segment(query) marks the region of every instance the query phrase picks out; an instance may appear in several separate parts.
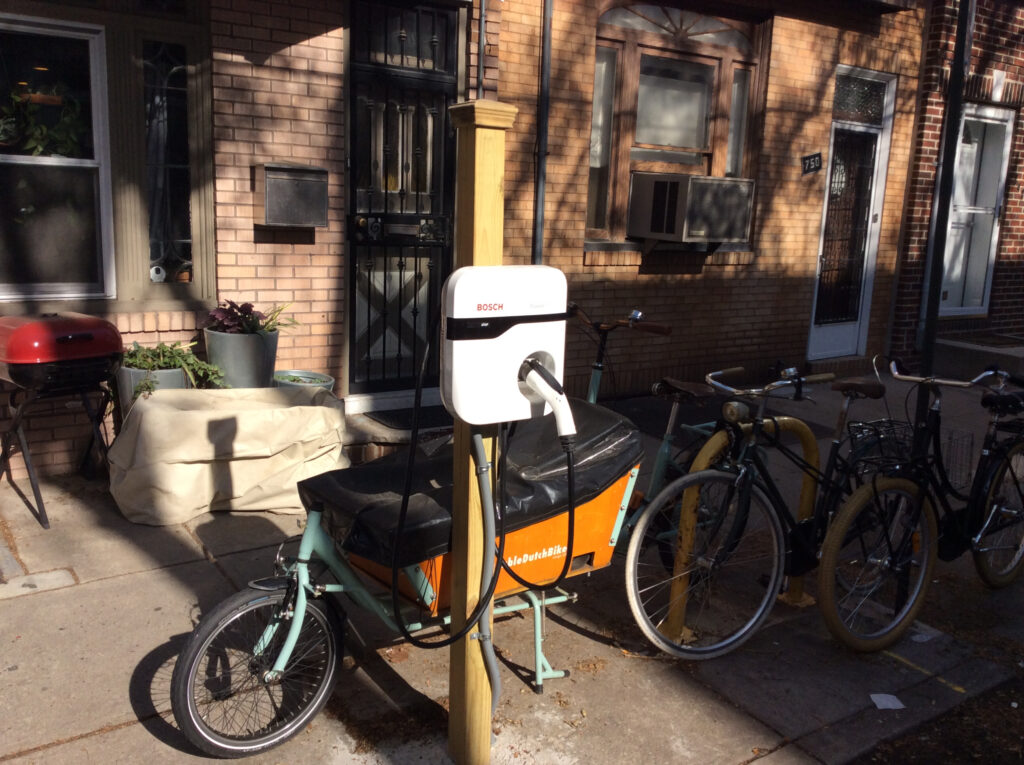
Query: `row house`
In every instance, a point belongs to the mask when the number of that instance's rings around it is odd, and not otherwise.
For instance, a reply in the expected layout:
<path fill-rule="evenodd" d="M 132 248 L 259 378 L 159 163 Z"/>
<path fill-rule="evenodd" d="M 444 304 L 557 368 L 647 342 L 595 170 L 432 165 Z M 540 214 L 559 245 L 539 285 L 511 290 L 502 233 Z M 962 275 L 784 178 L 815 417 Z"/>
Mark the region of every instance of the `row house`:
<path fill-rule="evenodd" d="M 1008 349 L 1024 347 L 1024 134 L 1019 128 L 1019 114 L 1024 101 L 1024 3 L 977 0 L 970 36 L 971 48 L 965 75 L 963 115 L 958 125 L 947 126 L 946 107 L 959 5 L 949 0 L 933 4 L 926 22 L 918 126 L 913 145 L 914 165 L 907 193 L 905 235 L 899 262 L 899 284 L 893 308 L 892 353 L 912 359 L 920 352 L 927 263 L 937 255 L 928 244 L 934 239 L 934 220 L 940 204 L 948 204 L 948 220 L 938 310 L 938 362 L 959 373 L 975 375 L 985 360 L 997 359 Z M 948 158 L 955 170 L 952 198 L 942 203 L 936 195 L 944 129 L 958 131 L 956 156 Z M 1001 360 L 1004 367 L 1021 363 L 1010 354 Z M 957 357 L 974 366 L 948 366 Z"/>
<path fill-rule="evenodd" d="M 903 226 L 905 200 L 924 203 L 914 158 L 933 112 L 921 80 L 924 42 L 949 30 L 924 0 L 725 0 L 721 2 L 588 0 L 482 0 L 425 4 L 323 0 L 5 0 L 0 20 L 0 313 L 80 311 L 113 320 L 127 343 L 190 340 L 218 298 L 281 305 L 300 323 L 281 336 L 277 366 L 330 373 L 351 412 L 406 405 L 426 343 L 435 330 L 441 284 L 451 269 L 455 142 L 447 107 L 474 98 L 496 99 L 518 107 L 505 158 L 505 262 L 555 265 L 568 276 L 570 297 L 595 318 L 621 317 L 634 308 L 674 328 L 672 335 L 615 337 L 607 393 L 641 392 L 662 375 L 698 380 L 713 367 L 812 363 L 819 369 L 853 369 L 889 345 L 899 259 L 909 263 L 915 233 Z M 85 417 L 59 402 L 31 422 L 32 457 L 42 472 L 62 472 L 75 463 L 89 436 Z M 582 393 L 594 350 L 584 331 L 569 332 L 567 377 L 572 391 Z M 319 184 L 299 208 L 271 209 L 270 179 L 277 173 L 294 185 Z M 34 134 L 10 135 L 11 117 L 32 94 Z M 975 116 L 988 128 L 989 103 Z"/>

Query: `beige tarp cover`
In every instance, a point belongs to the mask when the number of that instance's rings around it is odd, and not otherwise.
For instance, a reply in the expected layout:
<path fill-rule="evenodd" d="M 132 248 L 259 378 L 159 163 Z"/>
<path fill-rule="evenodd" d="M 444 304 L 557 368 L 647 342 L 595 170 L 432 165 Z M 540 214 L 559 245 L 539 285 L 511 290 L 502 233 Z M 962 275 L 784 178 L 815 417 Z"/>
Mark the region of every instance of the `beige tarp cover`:
<path fill-rule="evenodd" d="M 323 388 L 283 388 L 204 390 L 160 390 L 136 402 L 109 451 L 111 492 L 122 513 L 133 522 L 154 525 L 178 524 L 212 510 L 302 512 L 295 485 L 298 480 L 350 464 L 341 447 L 345 425 L 343 403 Z"/>

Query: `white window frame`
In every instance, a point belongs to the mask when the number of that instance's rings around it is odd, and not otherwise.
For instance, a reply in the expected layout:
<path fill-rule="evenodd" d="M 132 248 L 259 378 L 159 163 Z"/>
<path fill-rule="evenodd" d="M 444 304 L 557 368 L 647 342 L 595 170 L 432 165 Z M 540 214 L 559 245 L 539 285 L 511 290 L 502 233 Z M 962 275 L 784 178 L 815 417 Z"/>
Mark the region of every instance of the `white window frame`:
<path fill-rule="evenodd" d="M 964 126 L 967 120 L 1005 124 L 1007 128 L 1001 157 L 1003 161 L 998 179 L 996 201 L 982 302 L 980 306 L 943 306 L 939 305 L 939 316 L 946 317 L 987 315 L 989 313 L 994 269 L 1000 248 L 1001 223 L 1002 211 L 1006 201 L 1006 183 L 1010 164 L 1013 159 L 1013 144 L 1016 125 L 1015 112 L 1010 108 L 971 103 L 965 103 L 958 131 L 957 147 L 954 160 L 954 171 L 958 173 Z M 951 218 L 953 213 L 953 197 L 949 200 Z M 947 233 L 946 249 L 948 253 L 949 243 L 949 234 Z M 946 253 L 943 253 L 943 269 L 945 268 Z"/>
<path fill-rule="evenodd" d="M 58 283 L 18 285 L 0 284 L 0 301 L 90 298 L 114 298 L 116 294 L 116 276 L 114 262 L 114 226 L 108 119 L 108 105 L 105 32 L 102 26 L 69 22 L 59 22 L 30 16 L 4 15 L 0 18 L 0 30 L 85 40 L 89 47 L 91 116 L 94 157 L 90 159 L 74 159 L 0 154 L 0 163 L 34 166 L 86 167 L 96 169 L 98 182 L 98 252 L 102 284 Z"/>
<path fill-rule="evenodd" d="M 835 77 L 848 76 L 886 83 L 886 89 L 882 125 L 874 126 L 840 120 L 831 120 L 828 160 L 829 169 L 825 181 L 814 284 L 814 296 L 811 303 L 810 325 L 807 358 L 811 361 L 850 355 L 865 355 L 871 319 L 871 310 L 885 196 L 895 113 L 897 75 L 848 65 L 837 65 Z M 836 337 L 845 324 L 827 325 L 815 325 L 815 319 L 826 223 L 829 209 L 833 144 L 836 128 L 874 134 L 878 137 L 875 152 L 875 170 L 869 216 L 869 228 L 861 277 L 861 303 L 857 321 L 849 330 L 853 336 L 842 335 L 841 352 L 835 351 Z"/>

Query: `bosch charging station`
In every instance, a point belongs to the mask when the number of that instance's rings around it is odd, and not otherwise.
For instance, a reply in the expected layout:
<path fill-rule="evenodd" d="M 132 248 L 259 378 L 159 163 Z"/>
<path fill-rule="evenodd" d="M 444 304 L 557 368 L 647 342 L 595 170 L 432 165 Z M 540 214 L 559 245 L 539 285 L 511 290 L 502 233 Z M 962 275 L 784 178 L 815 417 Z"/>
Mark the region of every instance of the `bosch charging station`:
<path fill-rule="evenodd" d="M 562 271 L 549 266 L 526 265 L 522 266 L 472 266 L 458 269 L 446 281 L 442 293 L 441 399 L 450 413 L 466 423 L 480 425 L 517 421 L 540 416 L 559 406 L 564 361 L 567 282 Z M 532 369 L 522 369 L 529 359 Z"/>

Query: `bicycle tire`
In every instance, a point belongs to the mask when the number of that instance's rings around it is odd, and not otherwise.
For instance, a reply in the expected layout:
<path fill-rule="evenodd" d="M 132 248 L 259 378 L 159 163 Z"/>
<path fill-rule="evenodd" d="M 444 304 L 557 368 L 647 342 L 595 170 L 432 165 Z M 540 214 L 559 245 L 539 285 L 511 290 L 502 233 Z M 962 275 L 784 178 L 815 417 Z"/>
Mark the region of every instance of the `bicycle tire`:
<path fill-rule="evenodd" d="M 205 753 L 224 758 L 246 757 L 276 747 L 301 731 L 329 699 L 336 683 L 343 642 L 341 622 L 331 607 L 311 598 L 307 602 L 303 628 L 289 664 L 280 679 L 269 683 L 262 681 L 262 673 L 271 668 L 286 634 L 289 621 L 282 621 L 265 649 L 257 655 L 254 650 L 285 599 L 285 588 L 269 591 L 246 589 L 228 598 L 202 619 L 176 661 L 171 682 L 172 711 L 179 728 L 190 742 Z"/>
<path fill-rule="evenodd" d="M 822 548 L 818 580 L 818 602 L 825 624 L 835 638 L 851 649 L 860 652 L 880 651 L 898 641 L 913 622 L 922 605 L 939 544 L 935 516 L 928 498 L 919 503 L 920 488 L 910 480 L 890 477 L 878 477 L 857 489 L 842 506 L 828 529 Z"/>
<path fill-rule="evenodd" d="M 1017 579 L 1024 567 L 1024 441 L 1018 441 L 1005 453 L 994 468 L 987 486 L 982 522 L 976 529 L 985 529 L 985 534 L 972 549 L 973 560 L 979 576 L 986 585 L 994 589 L 1005 587 Z"/>
<path fill-rule="evenodd" d="M 665 487 L 644 510 L 631 535 L 626 559 L 627 599 L 639 627 L 649 642 L 668 654 L 687 659 L 710 659 L 732 651 L 752 636 L 767 617 L 781 587 L 784 571 L 785 549 L 781 524 L 774 508 L 762 490 L 751 483 L 748 507 L 741 509 L 736 474 L 715 470 L 706 470 L 684 476 Z M 693 542 L 688 560 L 680 554 L 680 507 L 682 501 L 694 502 Z"/>

